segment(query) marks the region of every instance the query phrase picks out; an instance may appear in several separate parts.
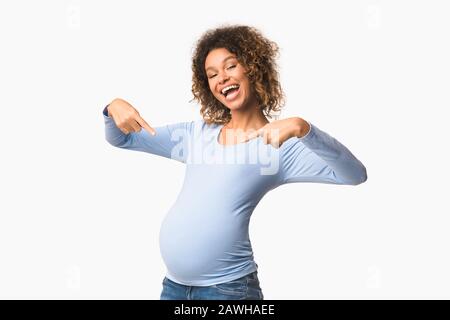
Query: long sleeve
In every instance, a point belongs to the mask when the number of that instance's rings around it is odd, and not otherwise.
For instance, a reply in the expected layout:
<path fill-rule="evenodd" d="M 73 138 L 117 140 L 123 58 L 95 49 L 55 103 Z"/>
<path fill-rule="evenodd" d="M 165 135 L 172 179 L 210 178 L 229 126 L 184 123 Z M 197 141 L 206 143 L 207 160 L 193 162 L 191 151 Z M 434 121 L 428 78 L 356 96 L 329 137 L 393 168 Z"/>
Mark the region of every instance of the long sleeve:
<path fill-rule="evenodd" d="M 310 128 L 309 132 L 304 136 L 300 138 L 291 138 L 294 142 L 287 145 L 283 150 L 281 154 L 281 171 L 282 184 L 297 182 L 313 182 L 334 184 L 357 185 L 366 181 L 367 177 L 366 169 L 362 163 L 340 142 L 308 121 Z"/>
<path fill-rule="evenodd" d="M 164 157 L 185 163 L 188 155 L 189 139 L 192 129 L 194 121 L 175 123 L 165 125 L 157 127 L 153 127 L 157 134 L 153 136 L 143 129 L 138 132 L 133 132 L 125 135 L 115 124 L 112 118 L 105 113 L 106 107 L 103 112 L 105 127 L 105 137 L 108 142 L 115 147 L 148 153 Z"/>

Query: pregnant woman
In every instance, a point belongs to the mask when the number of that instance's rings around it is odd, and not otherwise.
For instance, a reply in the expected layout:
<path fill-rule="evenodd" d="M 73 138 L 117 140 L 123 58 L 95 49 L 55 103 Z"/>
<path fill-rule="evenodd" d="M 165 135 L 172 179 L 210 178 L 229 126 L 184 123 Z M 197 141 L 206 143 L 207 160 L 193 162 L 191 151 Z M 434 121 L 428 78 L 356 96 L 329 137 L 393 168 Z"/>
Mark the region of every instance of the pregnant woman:
<path fill-rule="evenodd" d="M 103 109 L 106 140 L 115 147 L 149 153 L 182 162 L 186 168 L 184 180 L 180 193 L 163 220 L 159 237 L 161 254 L 168 271 L 162 281 L 161 299 L 185 300 L 208 299 L 263 299 L 249 234 L 249 224 L 252 213 L 263 196 L 272 189 L 287 183 L 304 182 L 357 185 L 367 180 L 366 168 L 344 145 L 309 121 L 299 117 L 268 121 L 283 105 L 283 96 L 275 61 L 279 50 L 277 44 L 265 38 L 256 28 L 240 25 L 228 25 L 206 31 L 197 42 L 192 61 L 193 80 L 192 93 L 201 106 L 201 120 L 173 123 L 153 128 L 144 120 L 136 109 L 123 99 L 115 99 Z"/>

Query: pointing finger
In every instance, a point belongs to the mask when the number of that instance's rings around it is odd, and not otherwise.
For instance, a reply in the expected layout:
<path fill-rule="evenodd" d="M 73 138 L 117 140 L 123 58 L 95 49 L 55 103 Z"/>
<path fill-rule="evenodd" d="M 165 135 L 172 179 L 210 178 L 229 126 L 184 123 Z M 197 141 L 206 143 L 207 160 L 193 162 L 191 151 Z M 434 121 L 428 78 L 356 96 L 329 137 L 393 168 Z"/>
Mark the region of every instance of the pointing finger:
<path fill-rule="evenodd" d="M 261 129 L 254 131 L 248 134 L 245 140 L 245 142 L 257 137 L 261 135 L 262 135 L 263 131 L 264 130 Z"/>
<path fill-rule="evenodd" d="M 149 126 L 147 122 L 142 118 L 139 115 L 136 119 L 136 120 L 141 126 L 142 127 L 148 132 L 153 135 L 156 135 L 156 130 Z"/>

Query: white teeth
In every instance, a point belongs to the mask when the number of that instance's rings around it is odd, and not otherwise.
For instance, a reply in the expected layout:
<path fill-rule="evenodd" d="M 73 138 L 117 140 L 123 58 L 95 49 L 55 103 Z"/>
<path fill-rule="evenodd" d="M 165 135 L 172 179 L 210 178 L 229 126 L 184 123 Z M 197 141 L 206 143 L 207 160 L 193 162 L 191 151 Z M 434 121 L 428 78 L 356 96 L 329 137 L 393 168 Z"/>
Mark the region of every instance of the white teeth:
<path fill-rule="evenodd" d="M 238 88 L 240 86 L 236 85 L 231 85 L 226 87 L 222 90 L 222 94 L 224 94 L 229 90 L 234 88 Z"/>

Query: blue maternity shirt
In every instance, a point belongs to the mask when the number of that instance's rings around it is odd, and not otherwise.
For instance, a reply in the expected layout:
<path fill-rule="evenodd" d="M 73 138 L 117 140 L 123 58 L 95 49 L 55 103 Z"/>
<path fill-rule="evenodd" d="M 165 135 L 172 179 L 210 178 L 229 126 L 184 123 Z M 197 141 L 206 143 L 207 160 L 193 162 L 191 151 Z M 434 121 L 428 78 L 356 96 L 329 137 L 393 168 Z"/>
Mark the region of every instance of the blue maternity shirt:
<path fill-rule="evenodd" d="M 161 254 L 167 269 L 166 277 L 177 283 L 192 286 L 208 286 L 237 279 L 257 270 L 249 237 L 249 222 L 253 211 L 258 203 L 267 192 L 283 184 L 298 182 L 308 182 L 350 185 L 358 185 L 367 179 L 365 167 L 345 146 L 328 134 L 309 122 L 311 129 L 303 138 L 293 137 L 287 140 L 278 148 L 264 144 L 262 136 L 234 145 L 223 145 L 218 142 L 218 136 L 223 125 L 208 124 L 202 120 L 175 123 L 154 127 L 157 133 L 153 136 L 143 129 L 139 132 L 127 134 L 122 133 L 108 115 L 105 108 L 103 113 L 105 125 L 105 137 L 110 144 L 116 147 L 149 153 L 178 161 L 186 165 L 184 181 L 180 193 L 166 215 L 161 226 L 159 237 Z"/>

